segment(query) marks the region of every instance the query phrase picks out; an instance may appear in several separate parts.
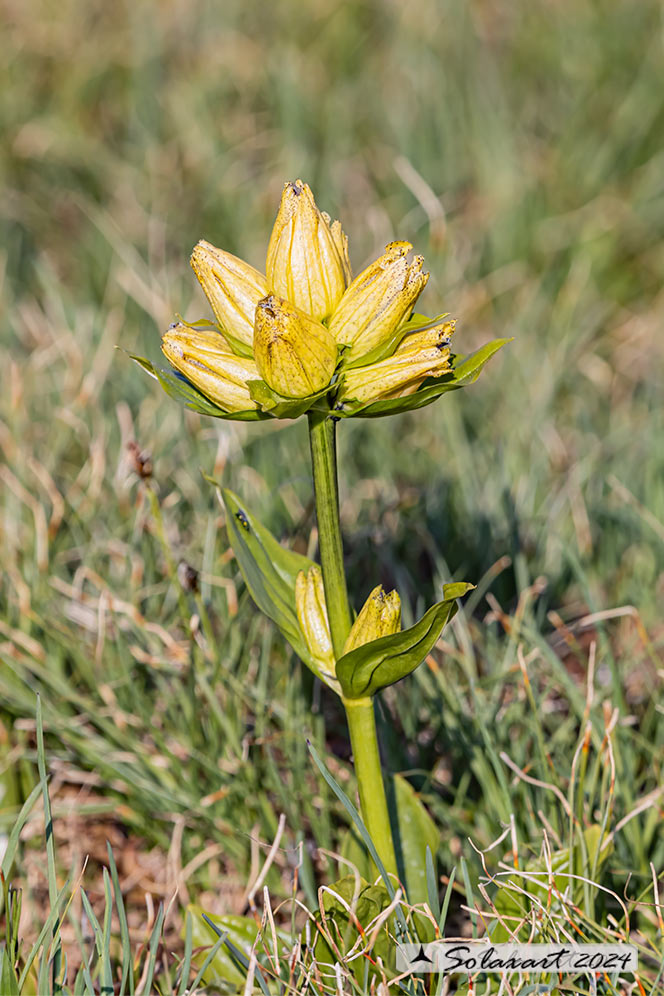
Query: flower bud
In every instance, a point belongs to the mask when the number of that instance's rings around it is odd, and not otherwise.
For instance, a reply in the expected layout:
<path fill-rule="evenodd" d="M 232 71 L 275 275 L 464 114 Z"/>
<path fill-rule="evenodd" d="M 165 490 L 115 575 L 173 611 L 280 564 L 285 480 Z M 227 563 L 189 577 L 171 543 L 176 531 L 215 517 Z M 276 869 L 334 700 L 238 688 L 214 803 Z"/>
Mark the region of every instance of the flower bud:
<path fill-rule="evenodd" d="M 329 328 L 337 343 L 351 346 L 345 356 L 354 360 L 370 352 L 387 339 L 412 309 L 414 303 L 426 284 L 429 274 L 422 272 L 423 256 L 416 256 L 410 264 L 406 258 L 413 245 L 407 242 L 393 242 L 388 245 L 383 255 L 358 275 L 346 292 L 330 319 Z"/>
<path fill-rule="evenodd" d="M 322 320 L 330 315 L 343 295 L 350 278 L 347 241 L 338 221 L 330 225 L 330 216 L 318 210 L 309 186 L 301 180 L 286 183 L 269 243 L 266 264 L 266 277 L 271 290 L 287 299 L 315 319 Z"/>
<path fill-rule="evenodd" d="M 432 327 L 416 330 L 408 334 L 404 337 L 395 351 L 394 356 L 410 355 L 415 356 L 432 347 L 437 347 L 441 349 L 448 346 L 455 331 L 455 319 L 440 322 Z"/>
<path fill-rule="evenodd" d="M 260 375 L 270 387 L 280 395 L 291 398 L 305 398 L 325 388 L 329 383 L 336 367 L 337 355 L 336 343 L 326 328 L 286 300 L 273 294 L 258 303 L 256 310 L 254 328 L 254 355 Z"/>
<path fill-rule="evenodd" d="M 399 632 L 401 628 L 401 611 L 400 598 L 396 590 L 386 593 L 380 584 L 371 593 L 357 617 L 347 638 L 344 648 L 344 655 L 356 648 L 385 636 Z"/>
<path fill-rule="evenodd" d="M 259 379 L 258 370 L 253 360 L 235 355 L 221 334 L 213 330 L 196 329 L 177 323 L 169 328 L 162 336 L 161 345 L 162 351 L 173 367 L 181 373 L 208 398 L 228 412 L 244 411 L 257 408 L 256 402 L 251 398 L 246 381 Z"/>
<path fill-rule="evenodd" d="M 194 248 L 191 258 L 191 264 L 211 306 L 217 321 L 225 332 L 250 347 L 253 340 L 253 324 L 256 305 L 269 291 L 264 276 L 247 263 L 233 255 L 217 248 L 205 241 L 200 241 Z"/>
<path fill-rule="evenodd" d="M 313 565 L 307 573 L 300 571 L 296 578 L 295 592 L 297 617 L 308 648 L 316 664 L 327 677 L 334 677 L 336 664 L 334 656 L 325 599 L 323 580 L 320 568 Z"/>
<path fill-rule="evenodd" d="M 446 322 L 431 329 L 413 332 L 405 338 L 391 357 L 369 365 L 347 371 L 343 378 L 339 401 L 356 401 L 364 403 L 401 397 L 414 393 L 427 378 L 441 376 L 451 370 L 449 340 L 454 330 L 454 322 Z"/>

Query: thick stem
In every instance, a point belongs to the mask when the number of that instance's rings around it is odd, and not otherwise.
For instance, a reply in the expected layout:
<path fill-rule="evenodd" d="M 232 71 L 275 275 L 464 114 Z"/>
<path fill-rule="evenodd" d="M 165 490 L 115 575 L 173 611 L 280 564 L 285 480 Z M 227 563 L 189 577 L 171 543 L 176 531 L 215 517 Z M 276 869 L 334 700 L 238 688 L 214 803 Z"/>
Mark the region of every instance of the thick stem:
<path fill-rule="evenodd" d="M 310 412 L 308 416 L 321 563 L 332 641 L 336 658 L 340 657 L 351 625 L 351 619 L 343 563 L 343 552 L 340 528 L 334 420 L 321 413 Z M 362 817 L 387 873 L 398 873 L 379 755 L 375 717 L 372 698 L 354 700 L 343 700 L 347 716 L 359 792 Z"/>
<path fill-rule="evenodd" d="M 382 774 L 378 745 L 373 699 L 369 698 L 344 700 L 349 728 L 359 793 L 362 818 L 387 873 L 397 875 L 397 865 Z"/>
<path fill-rule="evenodd" d="M 337 480 L 335 422 L 322 413 L 310 412 L 308 416 L 320 554 L 326 601 L 335 656 L 340 658 L 351 624 L 343 561 L 343 551 L 339 517 L 338 485 Z"/>

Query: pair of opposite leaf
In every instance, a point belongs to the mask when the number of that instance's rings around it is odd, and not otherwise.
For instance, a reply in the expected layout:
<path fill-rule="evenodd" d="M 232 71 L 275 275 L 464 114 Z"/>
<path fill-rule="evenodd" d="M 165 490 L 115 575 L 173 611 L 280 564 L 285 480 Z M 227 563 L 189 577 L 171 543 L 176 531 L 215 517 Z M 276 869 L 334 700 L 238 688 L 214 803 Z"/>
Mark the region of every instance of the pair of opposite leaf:
<path fill-rule="evenodd" d="M 428 280 L 421 255 L 409 262 L 410 242 L 390 242 L 383 254 L 351 281 L 347 239 L 339 223 L 318 209 L 308 185 L 299 180 L 286 184 L 268 247 L 265 275 L 237 257 L 202 240 L 194 249 L 190 262 L 214 312 L 216 328 L 176 323 L 162 337 L 162 350 L 173 367 L 222 411 L 232 415 L 274 407 L 276 399 L 315 399 L 328 392 L 336 409 L 412 395 L 429 378 L 438 378 L 451 370 L 450 338 L 454 330 L 453 320 L 409 320 L 415 302 Z"/>
<path fill-rule="evenodd" d="M 473 586 L 465 582 L 443 585 L 443 599 L 428 609 L 416 623 L 404 631 L 400 627 L 400 600 L 396 592 L 385 593 L 380 586 L 372 592 L 353 625 L 340 657 L 335 660 L 332 648 L 321 569 L 308 558 L 281 545 L 265 526 L 260 523 L 233 492 L 224 488 L 219 490 L 226 510 L 229 538 L 246 585 L 256 605 L 276 624 L 302 661 L 324 682 L 347 700 L 369 697 L 413 672 L 432 649 L 446 624 L 457 610 L 457 601 Z"/>

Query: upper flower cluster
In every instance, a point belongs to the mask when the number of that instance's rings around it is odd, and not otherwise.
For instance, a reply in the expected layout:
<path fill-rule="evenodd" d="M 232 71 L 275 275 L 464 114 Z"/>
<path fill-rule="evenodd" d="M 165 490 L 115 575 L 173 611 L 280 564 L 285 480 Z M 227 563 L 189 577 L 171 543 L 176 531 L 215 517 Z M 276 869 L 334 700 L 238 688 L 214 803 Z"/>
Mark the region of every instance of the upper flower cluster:
<path fill-rule="evenodd" d="M 411 314 L 415 302 L 428 280 L 421 256 L 409 257 L 412 247 L 409 242 L 391 242 L 382 255 L 352 280 L 348 252 L 348 241 L 339 222 L 319 210 L 308 185 L 299 180 L 286 184 L 268 247 L 265 275 L 237 257 L 202 240 L 192 252 L 191 263 L 216 318 L 215 328 L 178 322 L 162 336 L 162 349 L 173 368 L 218 409 L 208 413 L 231 417 L 295 416 L 321 403 L 342 415 L 368 410 L 374 402 L 410 397 L 430 378 L 439 378 L 452 370 L 449 342 L 455 324 L 443 318 L 431 321 Z"/>

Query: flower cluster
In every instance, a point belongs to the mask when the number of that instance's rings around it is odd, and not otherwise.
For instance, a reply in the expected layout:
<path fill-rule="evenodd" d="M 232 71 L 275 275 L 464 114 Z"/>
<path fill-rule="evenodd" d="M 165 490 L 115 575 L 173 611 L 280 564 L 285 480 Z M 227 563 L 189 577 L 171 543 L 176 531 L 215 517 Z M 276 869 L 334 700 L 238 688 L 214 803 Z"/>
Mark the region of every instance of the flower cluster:
<path fill-rule="evenodd" d="M 268 247 L 265 275 L 233 255 L 202 240 L 194 249 L 190 262 L 214 313 L 215 322 L 204 327 L 180 322 L 170 327 L 162 337 L 162 350 L 179 377 L 214 405 L 208 413 L 228 417 L 296 416 L 318 404 L 342 414 L 352 414 L 376 402 L 410 397 L 431 379 L 452 372 L 449 343 L 455 324 L 444 317 L 432 321 L 412 314 L 415 302 L 428 280 L 421 255 L 410 259 L 411 243 L 391 242 L 382 255 L 352 280 L 348 254 L 348 241 L 339 223 L 318 209 L 309 186 L 299 180 L 286 184 Z"/>

